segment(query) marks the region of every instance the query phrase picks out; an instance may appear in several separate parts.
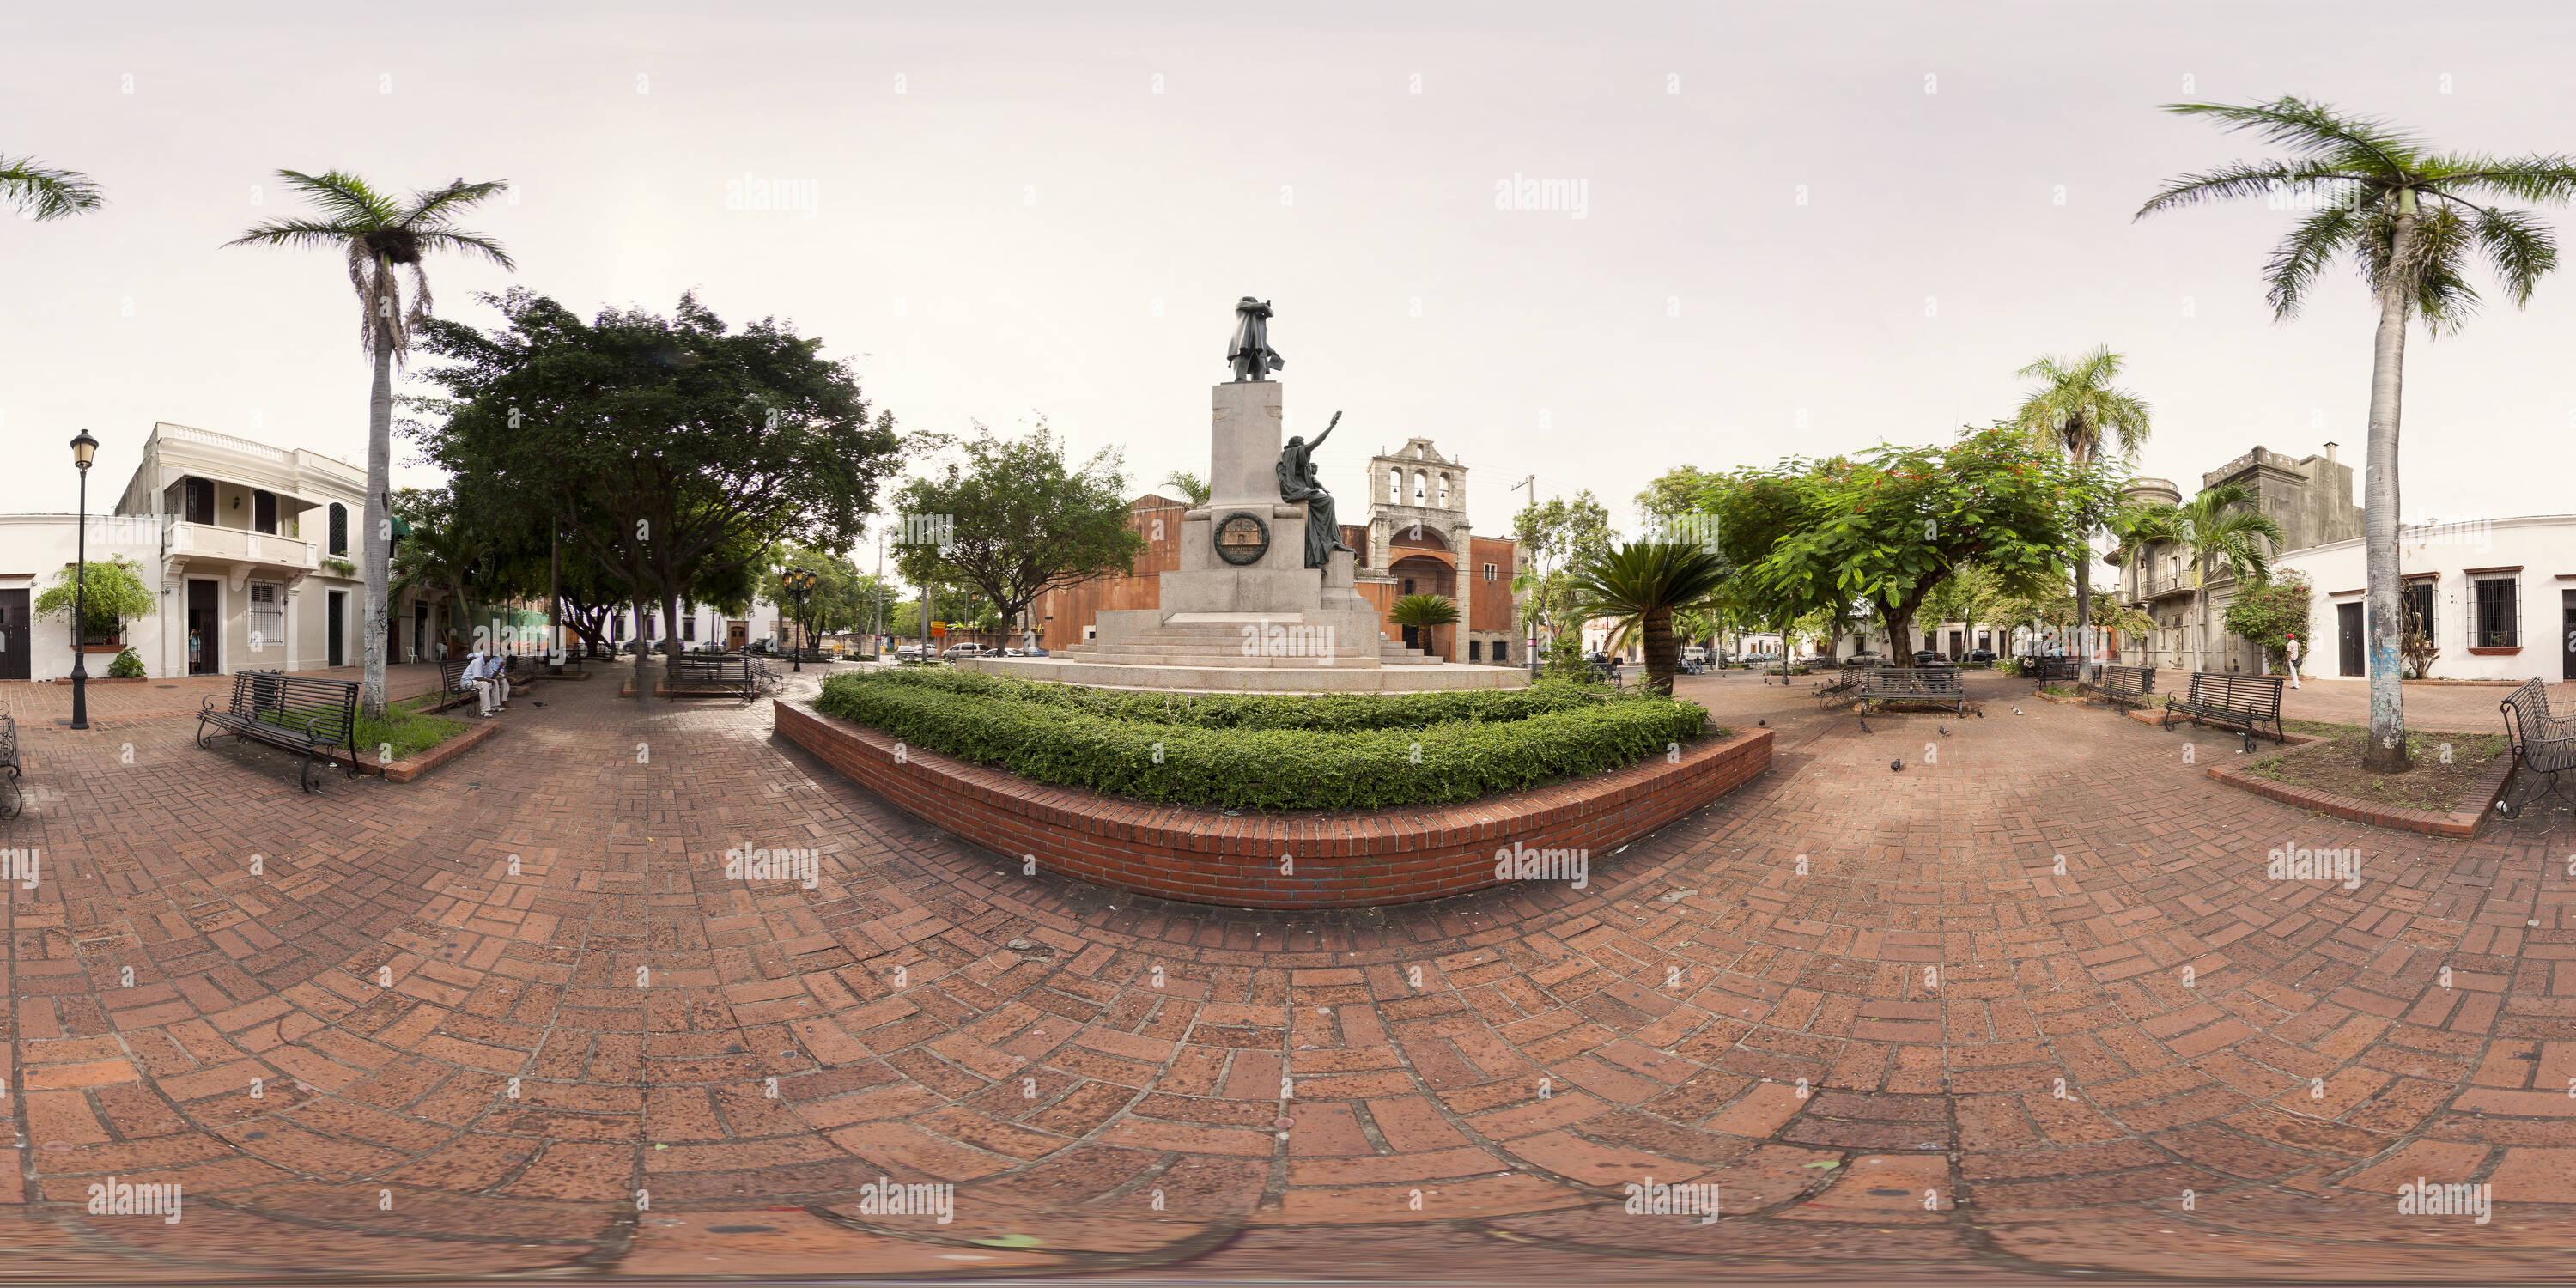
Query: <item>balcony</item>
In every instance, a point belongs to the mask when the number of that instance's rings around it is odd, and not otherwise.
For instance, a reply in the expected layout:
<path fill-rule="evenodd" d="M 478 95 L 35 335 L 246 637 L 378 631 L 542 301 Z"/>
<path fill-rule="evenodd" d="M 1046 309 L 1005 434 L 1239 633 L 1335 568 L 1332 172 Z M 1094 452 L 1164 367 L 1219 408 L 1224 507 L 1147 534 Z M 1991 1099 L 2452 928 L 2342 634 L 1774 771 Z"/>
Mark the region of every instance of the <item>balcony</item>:
<path fill-rule="evenodd" d="M 173 520 L 168 525 L 167 553 L 194 563 L 219 561 L 270 568 L 293 574 L 317 572 L 319 566 L 316 542 L 237 528 Z"/>
<path fill-rule="evenodd" d="M 2151 600 L 2171 595 L 2190 595 L 2196 588 L 2188 577 L 2166 577 L 2162 578 L 2142 578 L 2138 581 L 2136 595 L 2141 600 Z"/>

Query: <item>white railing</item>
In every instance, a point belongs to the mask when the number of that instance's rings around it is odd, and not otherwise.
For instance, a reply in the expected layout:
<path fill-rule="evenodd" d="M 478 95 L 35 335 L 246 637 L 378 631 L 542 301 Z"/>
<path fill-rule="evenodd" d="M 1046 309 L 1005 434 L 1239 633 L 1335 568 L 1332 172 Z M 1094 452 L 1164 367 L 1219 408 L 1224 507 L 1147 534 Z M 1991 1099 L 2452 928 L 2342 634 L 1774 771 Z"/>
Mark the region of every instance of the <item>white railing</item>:
<path fill-rule="evenodd" d="M 267 461 L 286 463 L 291 460 L 291 453 L 283 449 L 249 440 L 186 426 L 164 423 L 157 430 L 158 436 L 202 443 Z"/>
<path fill-rule="evenodd" d="M 318 569 L 315 543 L 302 539 L 173 519 L 169 524 L 169 554 L 234 560 L 308 571 Z"/>

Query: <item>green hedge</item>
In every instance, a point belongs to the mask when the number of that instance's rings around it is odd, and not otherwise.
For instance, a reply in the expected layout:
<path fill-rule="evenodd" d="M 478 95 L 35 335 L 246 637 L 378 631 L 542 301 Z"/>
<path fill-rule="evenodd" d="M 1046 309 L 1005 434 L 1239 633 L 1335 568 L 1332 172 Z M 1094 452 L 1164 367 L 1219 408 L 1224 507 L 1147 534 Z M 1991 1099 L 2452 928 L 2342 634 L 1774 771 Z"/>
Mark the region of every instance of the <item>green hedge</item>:
<path fill-rule="evenodd" d="M 1158 695 L 1032 683 L 970 673 L 893 671 L 830 677 L 816 708 L 919 747 L 1049 783 L 1159 803 L 1260 810 L 1391 807 L 1459 803 L 1626 766 L 1709 734 L 1705 711 L 1694 703 L 1657 697 L 1615 695 L 1587 686 L 1545 682 L 1523 690 L 1391 695 Z"/>

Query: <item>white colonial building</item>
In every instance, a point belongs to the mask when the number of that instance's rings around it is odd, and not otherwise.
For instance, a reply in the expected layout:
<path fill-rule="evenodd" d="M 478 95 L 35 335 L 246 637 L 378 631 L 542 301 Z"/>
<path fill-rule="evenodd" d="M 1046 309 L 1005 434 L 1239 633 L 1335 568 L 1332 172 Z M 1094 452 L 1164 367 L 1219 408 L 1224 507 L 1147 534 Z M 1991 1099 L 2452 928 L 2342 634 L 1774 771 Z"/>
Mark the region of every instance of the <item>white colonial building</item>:
<path fill-rule="evenodd" d="M 304 669 L 355 662 L 362 593 L 353 556 L 354 516 L 363 512 L 364 470 L 341 460 L 164 422 L 156 425 L 143 448 L 142 461 L 118 496 L 96 499 L 104 512 L 89 517 L 86 552 L 93 564 L 121 558 L 137 565 L 157 604 L 154 613 L 125 623 L 118 637 L 87 642 L 87 672 L 102 676 L 115 654 L 131 646 L 152 677 L 225 673 L 240 669 Z M 78 520 L 72 515 L 5 515 L 0 524 L 0 680 L 67 677 L 72 661 L 69 614 L 30 623 L 32 600 L 78 557 Z"/>
<path fill-rule="evenodd" d="M 2520 680 L 2538 676 L 2553 682 L 2576 679 L 2576 514 L 2408 524 L 2400 528 L 2399 566 L 2408 622 L 2429 636 L 2436 650 L 2425 679 Z M 2315 676 L 2365 678 L 2370 672 L 2365 630 L 2365 556 L 2361 539 L 2349 539 L 2288 551 L 2277 560 L 2276 569 L 2306 572 L 2314 589 L 2309 620 L 2313 636 L 2301 672 Z"/>

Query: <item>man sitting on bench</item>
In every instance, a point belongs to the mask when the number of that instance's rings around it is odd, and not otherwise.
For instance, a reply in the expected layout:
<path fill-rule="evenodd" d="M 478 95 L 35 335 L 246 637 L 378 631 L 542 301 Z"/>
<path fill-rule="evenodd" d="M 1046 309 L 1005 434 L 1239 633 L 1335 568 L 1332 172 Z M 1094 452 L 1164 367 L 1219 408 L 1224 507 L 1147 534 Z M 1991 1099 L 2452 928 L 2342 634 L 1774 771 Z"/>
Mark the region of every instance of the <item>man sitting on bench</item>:
<path fill-rule="evenodd" d="M 477 693 L 480 705 L 479 716 L 490 717 L 498 710 L 506 710 L 508 698 L 508 682 L 502 663 L 478 645 L 470 655 L 463 677 L 464 683 Z"/>

